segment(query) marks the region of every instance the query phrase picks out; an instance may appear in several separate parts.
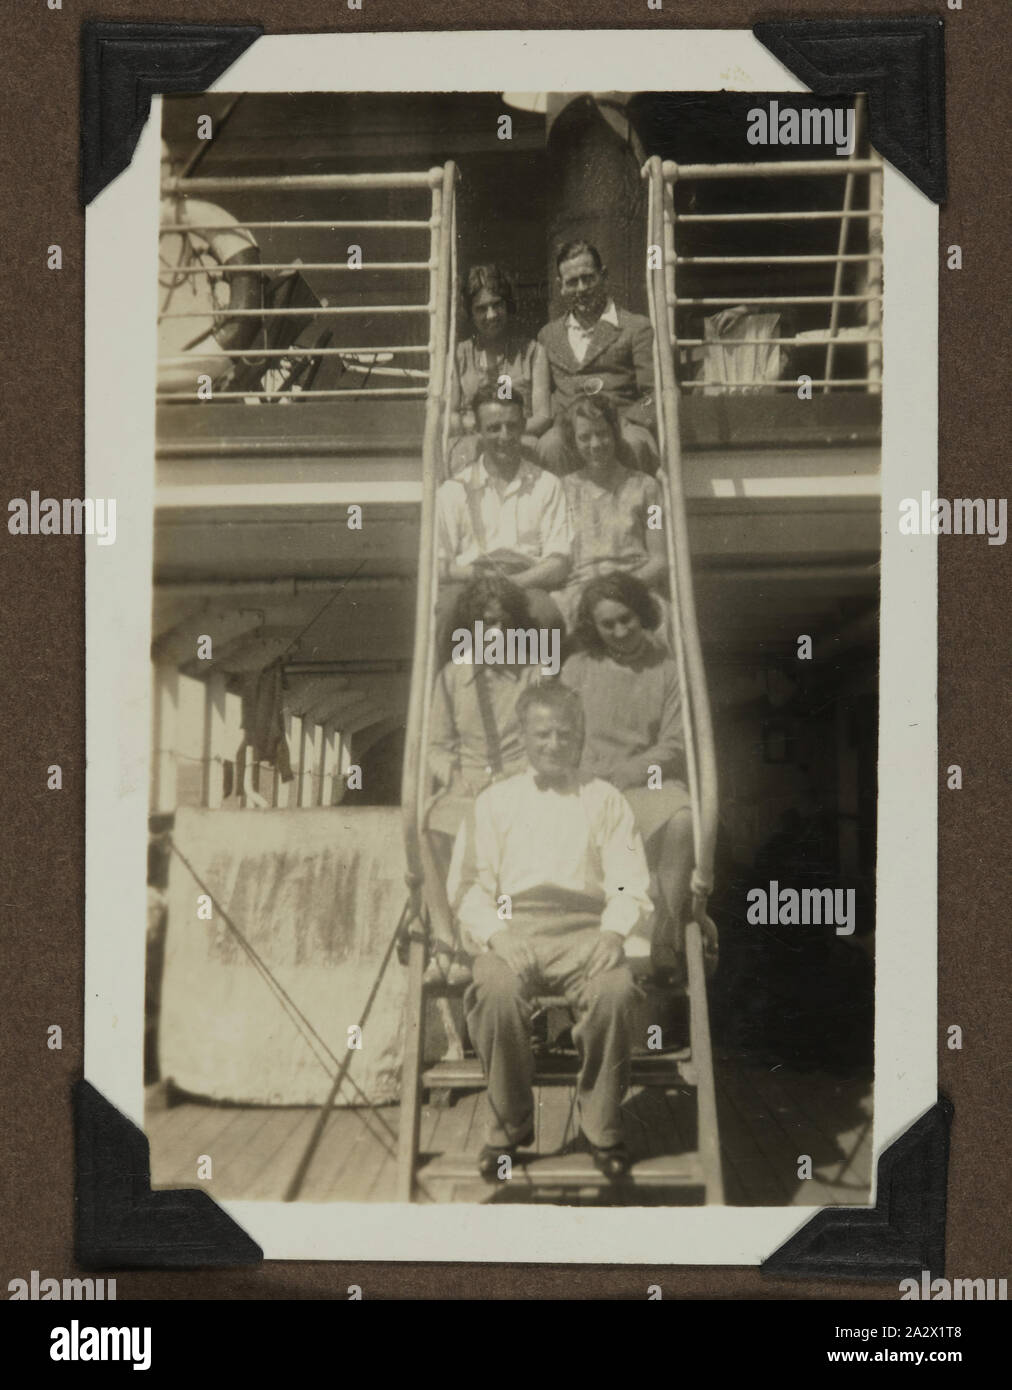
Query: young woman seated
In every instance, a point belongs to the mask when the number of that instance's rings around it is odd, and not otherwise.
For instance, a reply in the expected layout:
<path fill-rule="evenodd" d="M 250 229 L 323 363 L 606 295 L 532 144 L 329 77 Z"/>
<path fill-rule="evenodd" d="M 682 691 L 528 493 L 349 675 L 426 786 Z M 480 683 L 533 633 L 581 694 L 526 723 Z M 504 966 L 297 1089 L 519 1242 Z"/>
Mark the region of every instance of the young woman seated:
<path fill-rule="evenodd" d="M 560 421 L 570 452 L 581 461 L 580 469 L 562 476 L 573 543 L 570 572 L 565 587 L 552 595 L 572 630 L 580 595 L 591 579 L 618 571 L 632 575 L 661 599 L 662 616 L 668 620 L 663 596 L 667 573 L 662 492 L 659 482 L 651 475 L 626 466 L 628 451 L 620 433 L 618 418 L 611 403 L 599 396 L 577 399 Z"/>
<path fill-rule="evenodd" d="M 585 719 L 585 740 L 581 766 L 585 772 L 610 782 L 626 795 L 643 839 L 656 890 L 657 915 L 649 952 L 654 971 L 684 978 L 684 926 L 694 854 L 690 802 L 684 779 L 685 758 L 681 695 L 675 660 L 653 639 L 661 620 L 656 600 L 638 577 L 622 571 L 594 578 L 584 588 L 578 603 L 575 637 L 580 649 L 565 663 L 562 680 L 582 697 Z"/>
<path fill-rule="evenodd" d="M 470 334 L 457 344 L 451 393 L 450 446 L 447 472 L 453 477 L 479 456 L 480 442 L 469 404 L 479 387 L 490 384 L 501 391 L 504 377 L 530 406 L 530 414 L 525 420 L 523 443 L 532 452 L 538 438 L 552 423 L 549 407 L 550 381 L 547 360 L 542 347 L 514 326 L 515 302 L 512 287 L 506 274 L 495 264 L 474 265 L 467 274 L 462 296 L 465 317 L 470 325 Z"/>

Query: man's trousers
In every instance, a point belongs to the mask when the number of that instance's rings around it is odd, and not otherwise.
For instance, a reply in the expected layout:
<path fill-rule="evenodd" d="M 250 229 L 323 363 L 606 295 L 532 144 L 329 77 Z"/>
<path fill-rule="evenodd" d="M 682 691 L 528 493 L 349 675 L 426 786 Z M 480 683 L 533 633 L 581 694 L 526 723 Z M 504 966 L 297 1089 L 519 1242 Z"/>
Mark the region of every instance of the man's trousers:
<path fill-rule="evenodd" d="M 572 1032 L 580 1063 L 577 1091 L 577 1111 L 582 1131 L 594 1146 L 610 1147 L 623 1141 L 620 1106 L 629 1082 L 633 1008 L 641 996 L 627 965 L 622 964 L 586 980 L 584 966 L 601 933 L 599 925 L 567 927 L 564 920 L 553 925 L 514 919 L 506 928 L 522 936 L 538 961 L 538 978 L 523 980 L 491 949 L 473 959 L 473 980 L 464 997 L 469 1034 L 486 1073 L 491 1117 L 487 1140 L 490 1145 L 509 1145 L 533 1128 L 533 1057 L 531 1041 L 532 995 L 564 994 L 577 1017 Z"/>

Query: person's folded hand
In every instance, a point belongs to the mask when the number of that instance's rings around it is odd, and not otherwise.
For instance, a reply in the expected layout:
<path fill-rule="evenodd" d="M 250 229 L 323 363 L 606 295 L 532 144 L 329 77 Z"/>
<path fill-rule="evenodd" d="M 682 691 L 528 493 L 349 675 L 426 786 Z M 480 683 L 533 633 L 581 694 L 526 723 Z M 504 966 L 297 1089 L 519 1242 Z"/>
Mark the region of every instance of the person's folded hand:
<path fill-rule="evenodd" d="M 621 964 L 624 958 L 624 938 L 616 932 L 603 931 L 592 949 L 585 966 L 585 979 L 589 980 L 600 974 Z"/>

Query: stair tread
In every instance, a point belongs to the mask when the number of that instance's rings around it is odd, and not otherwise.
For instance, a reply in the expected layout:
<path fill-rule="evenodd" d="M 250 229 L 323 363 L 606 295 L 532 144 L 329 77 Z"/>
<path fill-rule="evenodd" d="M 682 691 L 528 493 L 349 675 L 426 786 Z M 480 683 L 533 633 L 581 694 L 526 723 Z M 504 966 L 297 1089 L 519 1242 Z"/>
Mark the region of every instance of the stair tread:
<path fill-rule="evenodd" d="M 513 1176 L 510 1181 L 528 1181 L 542 1185 L 607 1186 L 614 1185 L 595 1167 L 590 1153 L 579 1153 L 538 1156 L 521 1154 L 513 1165 Z M 705 1182 L 701 1158 L 697 1151 L 649 1158 L 635 1163 L 625 1181 L 638 1185 L 664 1186 L 674 1184 L 701 1185 Z M 446 1153 L 433 1158 L 419 1170 L 418 1177 L 423 1181 L 457 1181 L 480 1178 L 476 1171 L 477 1153 Z"/>
<path fill-rule="evenodd" d="M 634 1056 L 632 1060 L 632 1084 L 688 1083 L 681 1070 L 681 1064 L 691 1064 L 691 1049 L 687 1047 L 669 1051 Z M 422 1084 L 427 1087 L 484 1087 L 484 1073 L 479 1059 L 475 1058 L 442 1059 L 425 1067 Z M 576 1054 L 559 1053 L 536 1058 L 535 1084 L 550 1084 L 553 1080 L 566 1081 L 575 1079 L 580 1065 Z"/>

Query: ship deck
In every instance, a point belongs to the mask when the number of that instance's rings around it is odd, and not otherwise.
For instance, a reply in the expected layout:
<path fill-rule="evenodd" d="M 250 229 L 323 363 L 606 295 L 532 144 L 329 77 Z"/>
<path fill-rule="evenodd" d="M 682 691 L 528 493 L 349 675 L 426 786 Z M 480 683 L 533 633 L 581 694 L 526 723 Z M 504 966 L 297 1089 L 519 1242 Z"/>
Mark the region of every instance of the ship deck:
<path fill-rule="evenodd" d="M 720 1135 L 727 1203 L 736 1206 L 792 1206 L 863 1205 L 869 1201 L 872 1157 L 872 1084 L 869 1076 L 849 1077 L 760 1065 L 734 1054 L 715 1055 Z M 218 1200 L 280 1201 L 308 1141 L 319 1111 L 314 1108 L 229 1105 L 176 1095 L 161 1085 L 148 1088 L 146 1112 L 153 1188 L 200 1187 Z M 335 1109 L 330 1115 L 300 1196 L 306 1202 L 390 1202 L 395 1200 L 397 1105 Z M 419 1194 L 420 1201 L 532 1201 L 542 1196 L 519 1165 L 508 1187 L 469 1180 L 426 1179 L 426 1163 L 445 1151 L 477 1153 L 482 1143 L 484 1094 L 475 1091 L 459 1094 L 452 1105 L 425 1104 L 421 1115 Z M 687 1086 L 666 1091 L 654 1087 L 632 1090 L 623 1108 L 633 1160 L 673 1155 L 695 1148 L 695 1096 Z M 536 1088 L 538 1156 L 566 1152 L 575 1140 L 572 1087 L 555 1085 Z M 692 1190 L 569 1195 L 568 1202 L 692 1203 Z M 205 1154 L 212 1158 L 213 1177 L 197 1181 L 197 1160 Z M 811 1156 L 812 1178 L 798 1178 L 799 1155 Z"/>

